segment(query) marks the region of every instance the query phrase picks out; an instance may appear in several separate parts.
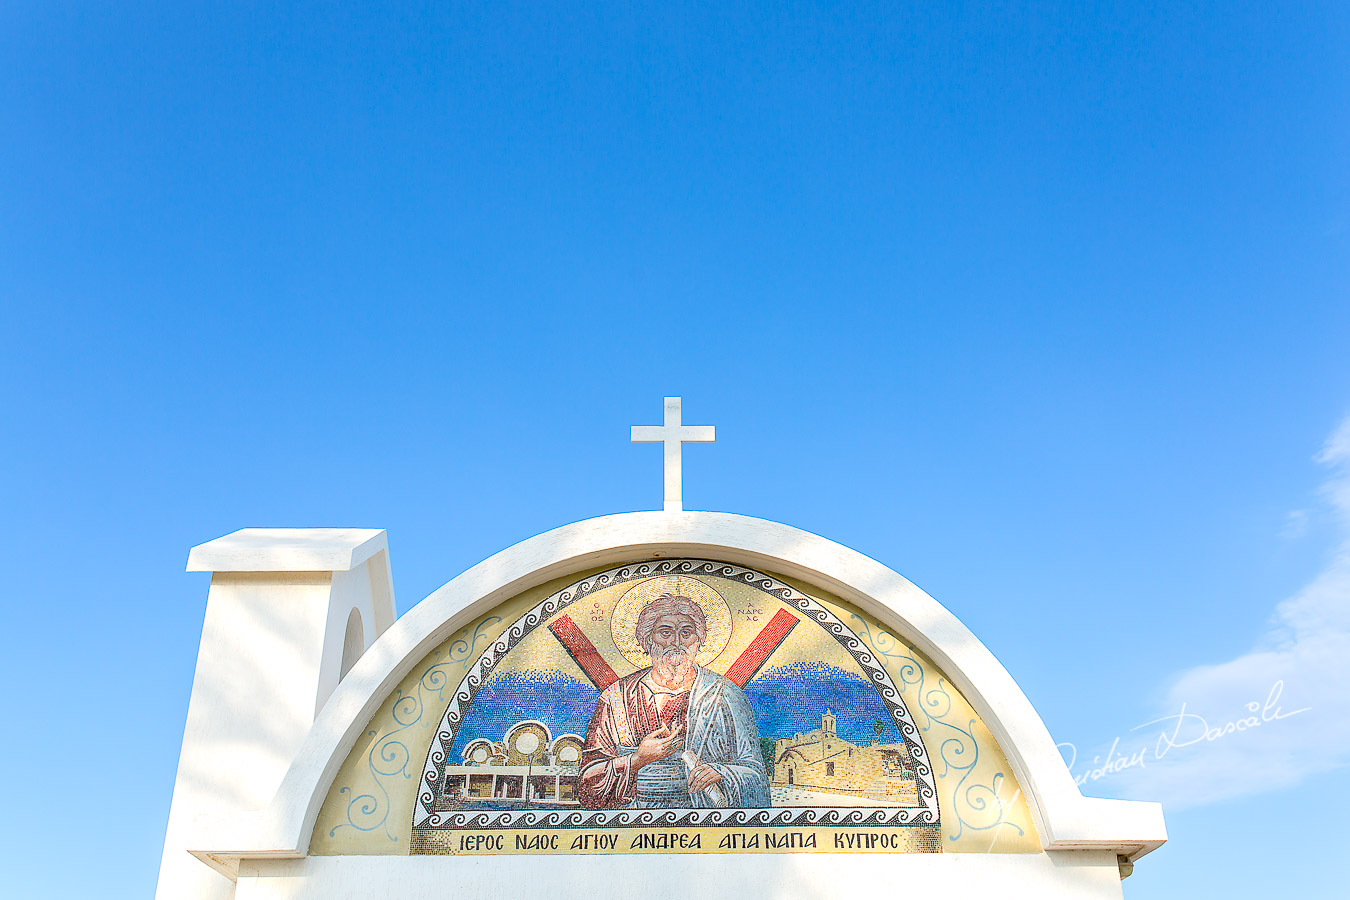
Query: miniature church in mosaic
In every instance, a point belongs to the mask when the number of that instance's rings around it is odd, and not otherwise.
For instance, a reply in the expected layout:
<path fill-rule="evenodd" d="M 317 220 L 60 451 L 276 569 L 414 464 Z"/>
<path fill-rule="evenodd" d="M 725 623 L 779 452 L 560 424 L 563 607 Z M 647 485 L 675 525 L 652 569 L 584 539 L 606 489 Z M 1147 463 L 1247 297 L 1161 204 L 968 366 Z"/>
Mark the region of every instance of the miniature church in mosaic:
<path fill-rule="evenodd" d="M 866 745 L 856 745 L 837 736 L 835 715 L 827 709 L 823 714 L 820 729 L 775 740 L 773 779 L 775 786 L 794 789 L 805 797 L 812 798 L 819 794 L 843 795 L 884 802 L 917 803 L 916 769 L 905 744 L 881 744 L 879 738 L 874 738 Z M 878 721 L 876 731 L 881 734 L 884 723 Z"/>

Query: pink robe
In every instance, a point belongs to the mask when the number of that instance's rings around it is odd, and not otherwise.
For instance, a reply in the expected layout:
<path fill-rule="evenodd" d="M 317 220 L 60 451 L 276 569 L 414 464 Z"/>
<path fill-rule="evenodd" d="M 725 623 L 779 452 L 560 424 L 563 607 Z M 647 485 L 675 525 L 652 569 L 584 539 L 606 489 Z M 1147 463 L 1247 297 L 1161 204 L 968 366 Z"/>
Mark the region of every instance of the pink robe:
<path fill-rule="evenodd" d="M 582 755 L 579 782 L 579 798 L 582 805 L 591 808 L 612 808 L 624 806 L 635 800 L 637 792 L 637 773 L 631 765 L 631 755 L 643 738 L 663 725 L 673 728 L 684 724 L 689 692 L 671 698 L 660 712 L 651 693 L 640 681 L 651 669 L 647 668 L 621 678 L 602 693 L 589 727 Z"/>

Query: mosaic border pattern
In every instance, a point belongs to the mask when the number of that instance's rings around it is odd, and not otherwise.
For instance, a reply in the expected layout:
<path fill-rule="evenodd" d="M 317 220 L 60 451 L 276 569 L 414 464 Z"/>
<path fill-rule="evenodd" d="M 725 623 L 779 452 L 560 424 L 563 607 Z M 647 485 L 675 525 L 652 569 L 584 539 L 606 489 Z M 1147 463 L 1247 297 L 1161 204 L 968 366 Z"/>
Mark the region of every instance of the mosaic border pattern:
<path fill-rule="evenodd" d="M 442 717 L 427 754 L 413 816 L 413 830 L 536 828 L 587 828 L 650 827 L 847 825 L 856 826 L 934 825 L 940 823 L 934 776 L 921 736 L 892 679 L 865 642 L 820 603 L 772 577 L 741 566 L 701 559 L 670 559 L 627 564 L 586 578 L 549 596 L 513 622 L 493 644 L 486 648 L 457 688 Z M 434 801 L 454 738 L 480 687 L 490 678 L 496 666 L 517 644 L 557 612 L 600 589 L 633 580 L 668 574 L 705 575 L 743 582 L 773 596 L 802 613 L 831 634 L 864 671 L 890 713 L 906 745 L 915 768 L 918 805 L 909 807 L 784 807 L 751 809 L 487 810 L 433 810 Z"/>

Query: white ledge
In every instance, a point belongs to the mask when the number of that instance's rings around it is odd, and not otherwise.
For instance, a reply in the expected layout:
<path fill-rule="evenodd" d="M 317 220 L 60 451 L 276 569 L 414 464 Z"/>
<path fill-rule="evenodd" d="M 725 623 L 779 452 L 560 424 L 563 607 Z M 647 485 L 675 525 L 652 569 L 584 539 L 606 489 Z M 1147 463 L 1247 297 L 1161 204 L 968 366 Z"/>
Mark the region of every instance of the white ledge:
<path fill-rule="evenodd" d="M 386 533 L 383 529 L 327 528 L 246 528 L 192 548 L 187 563 L 187 572 L 349 572 L 388 546 Z"/>

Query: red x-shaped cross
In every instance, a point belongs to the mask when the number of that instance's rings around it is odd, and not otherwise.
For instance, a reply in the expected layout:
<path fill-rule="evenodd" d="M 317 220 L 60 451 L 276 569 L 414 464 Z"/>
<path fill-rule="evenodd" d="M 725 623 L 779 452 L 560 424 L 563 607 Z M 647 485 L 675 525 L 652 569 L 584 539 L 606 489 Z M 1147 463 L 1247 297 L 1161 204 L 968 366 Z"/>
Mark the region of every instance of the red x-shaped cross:
<path fill-rule="evenodd" d="M 758 672 L 767 660 L 783 642 L 799 620 L 787 611 L 780 609 L 727 670 L 725 676 L 742 689 Z M 551 631 L 598 689 L 603 691 L 619 678 L 593 644 L 567 615 L 563 614 L 548 626 Z"/>

